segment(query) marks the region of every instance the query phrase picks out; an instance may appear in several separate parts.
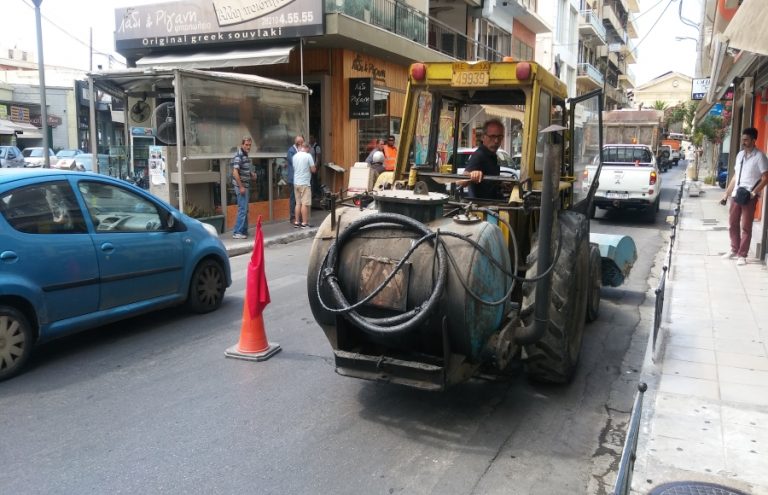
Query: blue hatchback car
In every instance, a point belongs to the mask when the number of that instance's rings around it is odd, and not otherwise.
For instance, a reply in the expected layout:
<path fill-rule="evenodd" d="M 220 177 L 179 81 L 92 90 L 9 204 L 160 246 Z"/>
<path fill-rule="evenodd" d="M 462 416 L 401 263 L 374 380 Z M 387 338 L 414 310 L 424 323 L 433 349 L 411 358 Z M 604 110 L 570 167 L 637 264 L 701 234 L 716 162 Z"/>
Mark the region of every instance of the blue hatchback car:
<path fill-rule="evenodd" d="M 36 344 L 82 330 L 169 306 L 185 304 L 194 312 L 205 313 L 220 307 L 226 289 L 231 283 L 230 265 L 226 250 L 213 229 L 187 216 L 145 191 L 125 182 L 102 175 L 51 169 L 0 168 L 0 381 L 13 376 L 21 370 Z"/>

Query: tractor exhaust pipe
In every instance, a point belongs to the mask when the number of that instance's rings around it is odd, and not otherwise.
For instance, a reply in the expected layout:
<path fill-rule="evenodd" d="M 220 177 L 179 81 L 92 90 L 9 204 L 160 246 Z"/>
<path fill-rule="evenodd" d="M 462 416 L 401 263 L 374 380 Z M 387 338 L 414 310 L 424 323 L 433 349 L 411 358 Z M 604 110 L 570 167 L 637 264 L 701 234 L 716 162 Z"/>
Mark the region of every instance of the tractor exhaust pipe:
<path fill-rule="evenodd" d="M 544 164 L 538 237 L 538 248 L 537 274 L 546 273 L 552 263 L 553 253 L 552 235 L 556 212 L 555 203 L 558 197 L 557 193 L 559 189 L 559 167 L 558 162 L 561 156 L 560 151 L 560 136 L 554 133 L 566 129 L 560 126 L 552 125 L 539 132 L 545 138 L 544 149 Z M 534 317 L 533 322 L 519 330 L 515 336 L 516 343 L 523 345 L 533 343 L 541 339 L 547 329 L 549 321 L 550 296 L 552 281 L 552 269 L 544 277 L 536 282 Z M 557 143 L 552 142 L 557 139 Z"/>

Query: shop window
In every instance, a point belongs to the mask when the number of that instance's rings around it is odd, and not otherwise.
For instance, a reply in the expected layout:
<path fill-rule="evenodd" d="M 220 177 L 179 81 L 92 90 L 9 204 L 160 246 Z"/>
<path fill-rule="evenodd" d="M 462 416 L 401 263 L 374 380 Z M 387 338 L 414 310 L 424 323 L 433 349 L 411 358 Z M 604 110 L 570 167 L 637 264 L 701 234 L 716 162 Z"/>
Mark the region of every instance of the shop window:
<path fill-rule="evenodd" d="M 389 104 L 389 92 L 384 90 L 374 88 L 374 115 L 372 119 L 358 120 L 358 160 L 363 161 L 373 149 L 377 139 L 383 138 L 390 134 Z"/>

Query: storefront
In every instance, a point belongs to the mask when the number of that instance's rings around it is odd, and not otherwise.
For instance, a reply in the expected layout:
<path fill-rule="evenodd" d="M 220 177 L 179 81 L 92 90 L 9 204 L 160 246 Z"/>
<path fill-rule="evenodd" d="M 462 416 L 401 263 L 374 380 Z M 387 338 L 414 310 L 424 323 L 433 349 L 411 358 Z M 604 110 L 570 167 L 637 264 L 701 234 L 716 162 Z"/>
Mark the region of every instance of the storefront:
<path fill-rule="evenodd" d="M 116 48 L 129 62 L 145 72 L 173 68 L 214 69 L 229 72 L 272 78 L 308 88 L 307 118 L 294 129 L 275 128 L 265 141 L 257 144 L 258 151 L 254 153 L 256 172 L 283 169 L 285 156 L 295 134 L 315 135 L 322 150 L 321 180 L 328 189 L 337 192 L 346 187 L 349 169 L 355 162 L 364 160 L 376 138 L 398 134 L 407 81 L 407 63 L 398 63 L 373 55 L 337 47 L 324 38 L 323 5 L 321 0 L 302 0 L 271 2 L 269 9 L 256 11 L 247 6 L 263 5 L 232 0 L 222 1 L 185 0 L 177 2 L 116 9 Z M 288 219 L 287 190 L 272 190 L 272 184 L 255 185 L 251 202 L 258 204 L 267 196 L 266 208 L 270 222 Z M 220 196 L 227 199 L 213 208 L 225 210 L 235 207 L 234 196 L 223 186 Z M 256 114 L 253 121 L 245 123 L 245 130 L 255 129 L 262 114 Z M 231 228 L 235 215 L 228 215 L 227 226 Z M 128 102 L 129 119 L 135 99 Z M 220 167 L 227 166 L 223 158 L 218 158 Z M 132 127 L 143 127 L 138 122 Z"/>

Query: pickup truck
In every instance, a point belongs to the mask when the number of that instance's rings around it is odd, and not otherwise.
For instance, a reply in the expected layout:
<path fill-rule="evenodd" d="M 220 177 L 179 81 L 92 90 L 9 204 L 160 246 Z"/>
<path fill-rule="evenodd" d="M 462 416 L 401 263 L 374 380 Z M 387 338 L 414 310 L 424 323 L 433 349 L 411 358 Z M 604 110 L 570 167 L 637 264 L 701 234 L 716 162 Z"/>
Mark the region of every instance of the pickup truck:
<path fill-rule="evenodd" d="M 644 213 L 644 218 L 650 222 L 654 221 L 660 204 L 661 176 L 651 146 L 635 144 L 612 144 L 603 146 L 603 164 L 598 186 L 590 213 L 592 219 L 595 215 L 596 209 L 634 209 Z M 582 183 L 584 191 L 589 190 L 600 159 L 599 155 L 585 168 Z"/>

